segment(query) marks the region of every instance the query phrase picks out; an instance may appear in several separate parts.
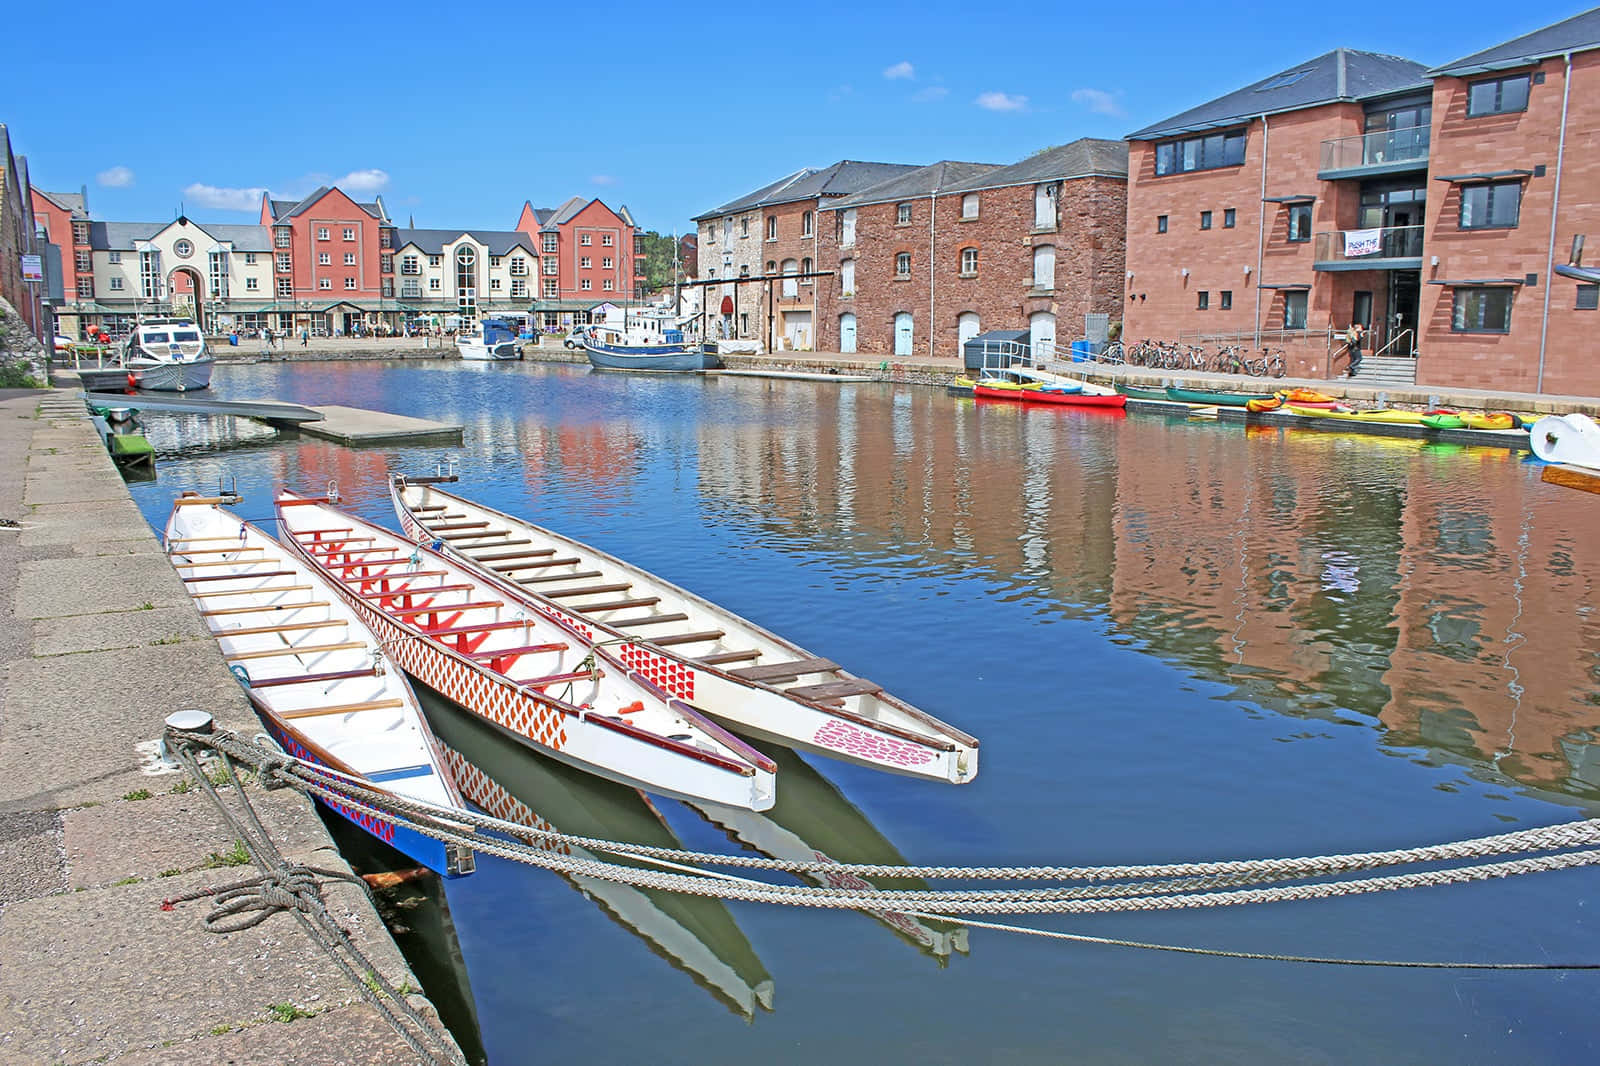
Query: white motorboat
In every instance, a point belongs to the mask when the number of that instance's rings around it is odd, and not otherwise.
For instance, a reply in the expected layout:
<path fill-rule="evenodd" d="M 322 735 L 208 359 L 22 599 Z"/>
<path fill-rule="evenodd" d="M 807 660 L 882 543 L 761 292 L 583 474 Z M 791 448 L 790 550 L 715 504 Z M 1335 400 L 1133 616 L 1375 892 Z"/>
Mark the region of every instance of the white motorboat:
<path fill-rule="evenodd" d="M 1544 462 L 1583 467 L 1591 470 L 1600 469 L 1600 425 L 1582 412 L 1563 415 L 1549 415 L 1535 422 L 1530 429 L 1530 444 L 1536 456 Z"/>
<path fill-rule="evenodd" d="M 128 384 L 133 388 L 157 391 L 188 391 L 208 388 L 214 363 L 206 347 L 201 330 L 190 319 L 149 319 L 135 327 L 125 344 L 122 361 Z"/>
<path fill-rule="evenodd" d="M 522 358 L 522 351 L 517 342 L 517 333 L 507 321 L 495 318 L 487 318 L 479 322 L 470 333 L 460 334 L 457 344 L 461 359 L 471 361 L 514 361 Z"/>

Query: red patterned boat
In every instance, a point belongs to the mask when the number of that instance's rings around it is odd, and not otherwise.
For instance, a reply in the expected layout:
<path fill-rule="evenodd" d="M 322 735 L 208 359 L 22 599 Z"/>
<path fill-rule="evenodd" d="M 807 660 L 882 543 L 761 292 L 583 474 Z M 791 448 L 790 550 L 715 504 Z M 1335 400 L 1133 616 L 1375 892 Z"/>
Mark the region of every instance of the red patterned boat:
<path fill-rule="evenodd" d="M 763 811 L 774 802 L 774 763 L 669 691 L 675 680 L 669 673 L 652 682 L 629 668 L 607 648 L 594 646 L 553 621 L 540 609 L 455 560 L 332 507 L 329 499 L 284 492 L 276 500 L 280 537 L 298 556 L 319 570 L 377 638 L 388 657 L 416 679 L 534 749 L 585 770 L 657 794 Z"/>
<path fill-rule="evenodd" d="M 407 480 L 397 476 L 390 487 L 399 522 L 407 534 L 463 561 L 495 587 L 497 596 L 520 597 L 585 640 L 600 638 L 630 667 L 734 731 L 768 741 L 896 773 L 952 783 L 970 782 L 977 773 L 978 740 L 886 692 L 881 687 L 657 576 L 582 543 L 440 489 L 428 479 Z"/>

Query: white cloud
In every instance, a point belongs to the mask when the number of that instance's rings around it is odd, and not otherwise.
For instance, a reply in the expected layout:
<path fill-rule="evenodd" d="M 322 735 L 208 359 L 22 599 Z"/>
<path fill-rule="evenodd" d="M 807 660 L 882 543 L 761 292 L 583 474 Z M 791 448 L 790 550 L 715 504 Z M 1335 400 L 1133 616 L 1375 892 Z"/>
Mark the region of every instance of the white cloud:
<path fill-rule="evenodd" d="M 1085 88 L 1075 90 L 1069 95 L 1073 102 L 1084 106 L 1093 113 L 1122 119 L 1126 114 L 1119 102 L 1120 93 L 1115 94 L 1096 89 Z"/>
<path fill-rule="evenodd" d="M 376 193 L 389 184 L 389 175 L 381 169 L 371 168 L 353 171 L 331 182 L 347 193 L 354 192 Z"/>
<path fill-rule="evenodd" d="M 598 174 L 591 177 L 591 183 L 600 186 L 614 186 L 620 184 L 620 179 L 614 176 L 602 174 Z"/>
<path fill-rule="evenodd" d="M 100 186 L 117 188 L 130 187 L 134 185 L 135 179 L 134 171 L 125 166 L 117 165 L 100 172 L 97 176 L 97 182 Z"/>
<path fill-rule="evenodd" d="M 913 65 L 908 61 L 902 61 L 887 68 L 883 71 L 883 77 L 890 80 L 915 78 L 915 71 Z"/>
<path fill-rule="evenodd" d="M 942 86 L 929 86 L 918 91 L 910 97 L 912 102 L 923 103 L 937 102 L 948 96 L 949 90 Z"/>
<path fill-rule="evenodd" d="M 186 206 L 190 205 L 229 211 L 250 212 L 259 210 L 262 196 L 268 191 L 263 188 L 226 188 L 197 183 L 184 187 L 183 195 Z"/>
<path fill-rule="evenodd" d="M 1013 111 L 1020 111 L 1026 109 L 1028 97 L 1024 95 L 1012 94 L 995 91 L 981 93 L 974 101 L 976 105 L 987 110 L 1000 112 Z"/>

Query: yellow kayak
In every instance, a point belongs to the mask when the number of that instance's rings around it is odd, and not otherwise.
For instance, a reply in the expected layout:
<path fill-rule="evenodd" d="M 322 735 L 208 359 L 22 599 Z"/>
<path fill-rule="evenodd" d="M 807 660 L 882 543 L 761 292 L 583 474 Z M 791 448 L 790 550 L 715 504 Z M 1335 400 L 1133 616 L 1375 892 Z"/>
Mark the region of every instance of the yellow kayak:
<path fill-rule="evenodd" d="M 976 383 L 990 389 L 1009 391 L 1036 391 L 1042 388 L 1042 383 L 1038 382 L 1021 383 L 1005 379 L 985 378 Z"/>
<path fill-rule="evenodd" d="M 1506 430 L 1516 428 L 1525 428 L 1526 424 L 1520 419 L 1507 412 L 1462 412 L 1458 415 L 1468 428 L 1487 430 Z"/>
<path fill-rule="evenodd" d="M 1303 407 L 1291 402 L 1287 406 L 1292 413 L 1306 417 L 1320 417 L 1353 422 L 1421 425 L 1423 418 L 1428 417 L 1426 412 L 1389 409 L 1366 411 L 1343 410 Z"/>

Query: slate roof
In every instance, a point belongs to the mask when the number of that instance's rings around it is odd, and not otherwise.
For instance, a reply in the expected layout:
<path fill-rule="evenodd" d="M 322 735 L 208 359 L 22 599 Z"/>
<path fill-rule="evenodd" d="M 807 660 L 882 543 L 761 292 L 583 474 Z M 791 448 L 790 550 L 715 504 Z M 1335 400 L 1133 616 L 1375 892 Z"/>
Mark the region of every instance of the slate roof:
<path fill-rule="evenodd" d="M 808 168 L 797 171 L 755 191 L 708 212 L 692 217 L 694 222 L 761 207 L 814 199 L 834 198 L 851 195 L 891 179 L 919 169 L 916 165 L 842 160 L 826 168 Z"/>
<path fill-rule="evenodd" d="M 490 255 L 505 255 L 518 246 L 531 254 L 536 254 L 532 241 L 527 234 L 517 231 L 500 231 L 449 229 L 403 229 L 396 230 L 395 247 L 397 251 L 408 246 L 416 246 L 423 254 L 442 255 L 444 246 L 465 234 L 487 248 Z"/>
<path fill-rule="evenodd" d="M 1081 138 L 1067 144 L 1045 149 L 1021 161 L 957 183 L 941 191 L 961 192 L 1021 185 L 1091 176 L 1127 177 L 1129 170 L 1127 142 L 1092 138 Z"/>
<path fill-rule="evenodd" d="M 941 161 L 917 168 L 853 194 L 822 205 L 822 210 L 836 210 L 866 205 L 897 201 L 941 192 L 976 181 L 1002 168 L 999 164 Z"/>
<path fill-rule="evenodd" d="M 329 186 L 321 186 L 299 201 L 273 200 L 269 198 L 268 203 L 274 222 L 279 222 L 289 217 L 293 217 L 303 213 L 334 188 Z M 370 203 L 356 202 L 356 206 L 380 221 L 388 221 L 380 198 Z"/>
<path fill-rule="evenodd" d="M 1411 89 L 1429 89 L 1425 66 L 1401 57 L 1339 48 L 1294 66 L 1218 98 L 1127 135 L 1127 140 L 1148 140 L 1234 125 L 1262 114 L 1274 114 L 1343 101 L 1355 101 Z"/>
<path fill-rule="evenodd" d="M 1456 76 L 1527 65 L 1541 59 L 1569 52 L 1585 51 L 1600 48 L 1600 8 L 1596 8 L 1498 45 L 1428 71 L 1429 77 Z"/>
<path fill-rule="evenodd" d="M 61 209 L 69 212 L 71 217 L 76 220 L 88 219 L 89 215 L 86 204 L 86 196 L 82 193 L 64 193 L 50 192 L 35 188 L 34 190 Z"/>
<path fill-rule="evenodd" d="M 92 250 L 123 251 L 134 251 L 138 242 L 149 240 L 173 224 L 176 220 L 161 222 L 111 222 L 91 221 L 90 226 L 90 246 Z M 269 228 L 258 225 L 247 225 L 198 223 L 191 220 L 190 224 L 200 231 L 219 241 L 231 242 L 235 251 L 272 252 L 272 246 Z"/>

